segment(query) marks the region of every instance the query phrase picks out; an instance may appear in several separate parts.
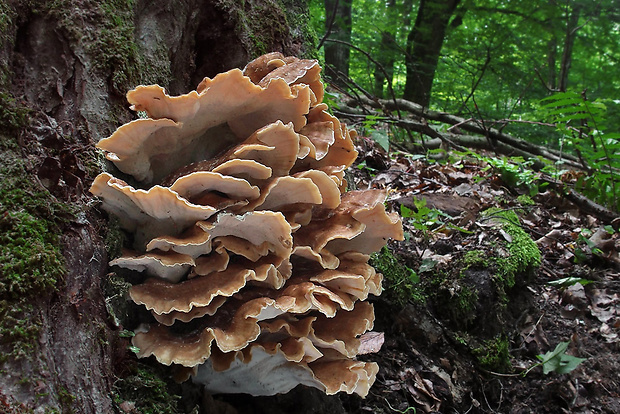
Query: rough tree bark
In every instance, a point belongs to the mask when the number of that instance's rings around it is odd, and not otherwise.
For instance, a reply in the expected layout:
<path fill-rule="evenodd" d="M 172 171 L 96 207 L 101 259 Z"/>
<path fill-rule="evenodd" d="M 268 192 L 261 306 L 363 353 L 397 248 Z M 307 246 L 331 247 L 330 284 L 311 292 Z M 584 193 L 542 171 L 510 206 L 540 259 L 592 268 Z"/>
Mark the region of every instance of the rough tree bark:
<path fill-rule="evenodd" d="M 112 248 L 114 230 L 87 191 L 93 178 L 105 164 L 93 144 L 134 116 L 127 108 L 124 92 L 141 83 L 159 83 L 175 95 L 195 88 L 200 79 L 236 67 L 243 67 L 247 61 L 267 51 L 281 51 L 287 55 L 308 56 L 314 48 L 307 26 L 307 4 L 293 0 L 248 0 L 244 3 L 224 0 L 201 1 L 129 0 L 68 0 L 46 1 L 4 0 L 0 2 L 0 229 L 3 238 L 0 245 L 0 412 L 120 413 L 119 404 L 131 398 L 122 392 L 135 392 L 153 377 L 140 379 L 136 361 L 127 349 L 128 340 L 119 336 L 123 328 L 111 313 L 110 302 L 124 303 L 122 283 L 107 275 L 108 248 Z M 145 390 L 161 400 L 163 391 L 154 387 Z M 125 386 L 128 376 L 138 380 L 137 385 Z M 173 412 L 161 407 L 148 412 Z M 138 409 L 141 403 L 135 394 L 132 399 Z"/>

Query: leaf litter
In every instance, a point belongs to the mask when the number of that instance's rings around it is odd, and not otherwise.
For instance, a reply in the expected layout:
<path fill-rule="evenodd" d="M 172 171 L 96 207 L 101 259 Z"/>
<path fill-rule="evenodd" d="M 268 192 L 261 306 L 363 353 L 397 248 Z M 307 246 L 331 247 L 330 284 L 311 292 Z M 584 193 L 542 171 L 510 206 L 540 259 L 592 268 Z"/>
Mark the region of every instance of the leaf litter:
<path fill-rule="evenodd" d="M 350 180 L 356 188 L 389 188 L 388 204 L 393 211 L 405 212 L 406 241 L 389 245 L 401 262 L 417 275 L 422 298 L 413 298 L 401 307 L 390 302 L 388 294 L 374 300 L 377 317 L 375 331 L 385 332 L 385 340 L 379 351 L 361 357 L 379 363 L 381 368 L 375 385 L 365 400 L 349 396 L 341 396 L 346 412 L 528 413 L 620 413 L 620 269 L 618 233 L 609 224 L 583 212 L 554 192 L 542 190 L 532 195 L 523 189 L 510 187 L 502 181 L 501 174 L 484 163 L 484 158 L 470 159 L 466 157 L 450 163 L 430 162 L 423 158 L 396 152 L 389 157 L 368 139 L 361 138 L 358 147 L 360 164 Z M 498 286 L 498 279 L 510 256 L 510 246 L 515 237 L 499 218 L 485 219 L 482 213 L 490 208 L 516 212 L 520 226 L 535 243 L 540 253 L 540 267 L 519 269 L 513 285 Z M 500 353 L 500 344 L 507 344 L 506 365 L 491 363 Z M 389 276 L 384 275 L 384 289 L 390 292 Z"/>

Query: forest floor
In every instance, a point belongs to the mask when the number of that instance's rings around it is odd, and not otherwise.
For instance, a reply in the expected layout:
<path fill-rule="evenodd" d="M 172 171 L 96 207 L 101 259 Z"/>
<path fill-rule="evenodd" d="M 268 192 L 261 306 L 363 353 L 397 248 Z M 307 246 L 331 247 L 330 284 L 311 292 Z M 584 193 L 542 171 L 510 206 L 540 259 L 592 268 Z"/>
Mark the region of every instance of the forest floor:
<path fill-rule="evenodd" d="M 389 245 L 399 263 L 389 262 L 386 250 L 375 258 L 374 265 L 384 273 L 384 294 L 375 301 L 376 316 L 375 331 L 384 332 L 386 341 L 380 351 L 364 358 L 378 362 L 381 368 L 375 384 L 366 400 L 348 396 L 341 398 L 347 413 L 620 413 L 620 259 L 620 238 L 610 225 L 582 212 L 578 208 L 552 192 L 537 190 L 530 194 L 528 189 L 508 187 L 518 173 L 490 167 L 483 159 L 461 159 L 447 163 L 433 162 L 403 154 L 389 157 L 370 140 L 359 139 L 360 160 L 355 177 L 356 188 L 390 188 L 389 205 L 402 213 L 407 240 Z M 506 271 L 515 255 L 519 256 L 513 284 Z M 518 225 L 530 238 L 521 240 L 511 225 Z M 525 248 L 533 243 L 541 256 Z"/>

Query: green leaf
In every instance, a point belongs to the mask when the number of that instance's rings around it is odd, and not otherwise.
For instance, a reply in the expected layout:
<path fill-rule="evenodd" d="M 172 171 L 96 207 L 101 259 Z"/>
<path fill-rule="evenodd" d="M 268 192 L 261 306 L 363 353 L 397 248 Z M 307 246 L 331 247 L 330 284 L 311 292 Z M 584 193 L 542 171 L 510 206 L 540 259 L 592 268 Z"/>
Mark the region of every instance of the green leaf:
<path fill-rule="evenodd" d="M 551 96 L 541 99 L 541 102 L 548 101 L 558 101 L 564 99 L 576 99 L 580 101 L 584 100 L 580 97 L 582 96 L 575 92 L 569 91 L 567 92 L 563 92 L 557 93 Z"/>
<path fill-rule="evenodd" d="M 419 275 L 412 269 L 408 267 L 406 267 L 409 273 L 409 281 L 414 284 L 419 283 L 420 279 Z"/>
<path fill-rule="evenodd" d="M 388 134 L 382 131 L 374 130 L 373 130 L 370 135 L 371 139 L 372 139 L 376 142 L 387 152 L 389 152 L 390 145 L 389 140 Z"/>
<path fill-rule="evenodd" d="M 132 345 L 133 346 L 128 346 L 128 349 L 132 352 L 138 354 L 140 352 L 140 348 Z"/>
<path fill-rule="evenodd" d="M 565 99 L 559 99 L 556 101 L 547 104 L 542 106 L 541 108 L 556 108 L 562 106 L 571 105 L 575 105 L 572 109 L 576 109 L 578 107 L 576 105 L 580 105 L 583 101 L 581 98 L 567 98 Z"/>
<path fill-rule="evenodd" d="M 593 283 L 593 281 L 581 278 L 573 277 L 565 277 L 567 278 L 558 279 L 553 281 L 549 281 L 547 284 L 552 286 L 565 288 L 574 285 L 578 283 L 584 286 L 588 284 Z"/>
<path fill-rule="evenodd" d="M 403 218 L 408 218 L 415 217 L 415 211 L 409 208 L 402 204 L 400 206 L 400 213 Z"/>
<path fill-rule="evenodd" d="M 428 258 L 423 260 L 422 260 L 421 264 L 419 268 L 419 272 L 422 273 L 430 271 L 432 271 L 435 267 L 437 263 L 438 262 L 432 259 Z"/>
<path fill-rule="evenodd" d="M 564 374 L 570 372 L 576 368 L 581 362 L 585 361 L 585 358 L 580 358 L 569 355 L 563 354 L 561 357 L 560 365 L 555 371 L 559 374 Z"/>
<path fill-rule="evenodd" d="M 585 360 L 584 358 L 579 358 L 565 354 L 569 344 L 569 342 L 560 342 L 553 351 L 548 352 L 543 355 L 537 355 L 537 357 L 541 362 L 544 374 L 547 374 L 553 371 L 559 374 L 562 374 L 570 372 L 576 368 L 579 364 Z"/>
<path fill-rule="evenodd" d="M 560 117 L 556 119 L 556 122 L 563 122 L 575 120 L 587 119 L 591 118 L 590 114 L 586 113 L 582 113 L 580 112 L 578 113 L 571 113 L 565 116 Z"/>

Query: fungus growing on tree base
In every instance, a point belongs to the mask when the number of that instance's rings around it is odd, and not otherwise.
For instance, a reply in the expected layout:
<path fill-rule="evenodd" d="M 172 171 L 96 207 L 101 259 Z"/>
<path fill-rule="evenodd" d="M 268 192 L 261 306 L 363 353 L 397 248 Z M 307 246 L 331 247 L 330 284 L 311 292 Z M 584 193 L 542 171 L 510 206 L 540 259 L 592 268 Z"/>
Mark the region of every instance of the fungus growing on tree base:
<path fill-rule="evenodd" d="M 101 140 L 98 145 L 121 171 L 131 176 L 146 189 L 136 188 L 104 172 L 97 176 L 90 191 L 101 199 L 104 210 L 119 217 L 122 228 L 133 234 L 133 246 L 109 264 L 143 274 L 143 281 L 130 289 L 131 300 L 149 310 L 154 317 L 132 338 L 140 357 L 154 356 L 160 363 L 178 365 L 213 393 L 283 394 L 299 384 L 317 387 L 330 395 L 342 391 L 366 396 L 379 368 L 376 364 L 356 360 L 360 343 L 358 338 L 374 326 L 373 306 L 365 302 L 369 294 L 380 295 L 381 278 L 368 263 L 368 254 L 382 248 L 389 238 L 403 240 L 403 230 L 398 216 L 384 210 L 385 192 L 374 190 L 346 192 L 344 172 L 358 156 L 351 139 L 353 133 L 327 112 L 318 62 L 270 53 L 250 62 L 243 71 L 236 69 L 203 80 L 195 91 L 171 98 L 160 86 L 140 86 L 127 94 L 133 110 L 146 112 L 148 117 L 121 126 L 111 137 Z"/>

